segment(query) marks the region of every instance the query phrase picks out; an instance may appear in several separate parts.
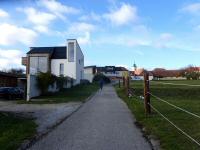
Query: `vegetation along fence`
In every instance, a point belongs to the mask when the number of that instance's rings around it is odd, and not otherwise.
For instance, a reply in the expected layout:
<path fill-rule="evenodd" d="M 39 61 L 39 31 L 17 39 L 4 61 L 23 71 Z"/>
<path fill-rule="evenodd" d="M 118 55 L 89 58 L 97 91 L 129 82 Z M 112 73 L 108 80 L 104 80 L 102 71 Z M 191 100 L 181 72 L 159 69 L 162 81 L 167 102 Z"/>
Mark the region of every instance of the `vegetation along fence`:
<path fill-rule="evenodd" d="M 127 96 L 131 96 L 134 95 L 140 98 L 140 102 L 144 103 L 144 107 L 146 115 L 147 116 L 151 115 L 152 114 L 152 110 L 159 114 L 160 116 L 173 126 L 181 133 L 193 142 L 196 143 L 200 148 L 200 142 L 178 126 L 164 114 L 159 111 L 152 103 L 151 105 L 151 98 L 167 105 L 174 108 L 176 110 L 183 112 L 196 118 L 196 119 L 200 119 L 200 115 L 194 113 L 190 111 L 171 103 L 151 92 L 151 85 L 162 85 L 179 86 L 184 86 L 184 88 L 191 87 L 200 87 L 200 85 L 192 84 L 179 83 L 175 83 L 159 81 L 150 81 L 149 79 L 149 75 L 147 71 L 145 71 L 144 74 L 144 95 L 142 96 L 135 95 L 134 90 L 129 87 L 129 82 L 128 78 L 124 77 L 123 82 Z M 119 87 L 121 86 L 119 81 Z"/>
<path fill-rule="evenodd" d="M 148 72 L 145 72 L 144 75 L 144 99 L 145 111 L 147 115 L 150 114 L 151 114 L 151 109 L 152 109 L 156 112 L 172 125 L 184 135 L 199 146 L 200 146 L 200 142 L 199 142 L 190 135 L 184 131 L 173 122 L 169 119 L 157 109 L 150 103 L 150 97 L 153 97 L 161 102 L 163 102 L 168 105 L 174 108 L 189 114 L 200 119 L 200 116 L 182 108 L 175 105 L 157 96 L 150 92 L 150 82 L 158 84 L 162 84 L 178 86 L 188 86 L 192 87 L 192 86 L 196 87 L 199 86 L 200 88 L 200 85 L 183 84 L 179 84 L 163 82 L 153 81 L 149 81 L 149 77 Z"/>

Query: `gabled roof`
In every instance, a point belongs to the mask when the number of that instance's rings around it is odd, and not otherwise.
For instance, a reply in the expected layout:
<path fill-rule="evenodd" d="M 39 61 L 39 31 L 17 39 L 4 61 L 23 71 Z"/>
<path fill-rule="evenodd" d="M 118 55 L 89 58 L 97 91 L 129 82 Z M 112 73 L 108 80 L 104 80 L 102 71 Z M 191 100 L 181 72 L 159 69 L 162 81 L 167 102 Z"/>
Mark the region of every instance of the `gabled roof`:
<path fill-rule="evenodd" d="M 129 71 L 124 67 L 116 67 L 116 71 Z"/>
<path fill-rule="evenodd" d="M 121 67 L 110 66 L 107 66 L 103 67 L 97 67 L 97 71 L 100 72 L 107 72 L 105 71 L 109 72 L 109 70 L 107 70 L 107 67 L 112 67 L 110 68 L 114 67 L 112 68 L 115 69 L 110 71 L 128 71 L 125 67 Z"/>
<path fill-rule="evenodd" d="M 96 68 L 96 65 L 91 65 L 93 66 L 85 66 L 84 69 L 92 68 Z"/>
<path fill-rule="evenodd" d="M 19 75 L 6 72 L 0 71 L 0 76 L 13 77 L 13 78 L 26 77 L 25 74 Z"/>
<path fill-rule="evenodd" d="M 67 58 L 66 49 L 68 47 L 64 46 L 61 46 L 57 47 L 33 47 L 29 48 L 32 49 L 26 54 L 49 54 L 51 59 L 65 59 Z"/>
<path fill-rule="evenodd" d="M 54 59 L 66 59 L 67 57 L 67 53 L 66 55 L 67 49 L 66 51 L 67 47 L 65 46 L 61 47 L 54 47 L 54 51 L 51 58 Z"/>

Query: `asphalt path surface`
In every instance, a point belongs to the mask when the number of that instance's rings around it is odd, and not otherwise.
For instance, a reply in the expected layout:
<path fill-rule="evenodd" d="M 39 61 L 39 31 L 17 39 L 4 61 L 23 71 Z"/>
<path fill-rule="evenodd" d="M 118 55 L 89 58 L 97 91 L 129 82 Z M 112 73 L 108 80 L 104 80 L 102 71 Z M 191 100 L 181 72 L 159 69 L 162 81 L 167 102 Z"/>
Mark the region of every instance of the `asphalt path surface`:
<path fill-rule="evenodd" d="M 143 136 L 139 129 L 138 129 L 134 123 L 135 120 L 134 117 L 129 110 L 126 105 L 117 95 L 113 87 L 109 85 L 104 87 L 102 91 L 99 91 L 92 99 L 87 102 L 76 112 L 51 132 L 33 145 L 30 149 L 33 150 L 152 150 L 150 145 Z"/>

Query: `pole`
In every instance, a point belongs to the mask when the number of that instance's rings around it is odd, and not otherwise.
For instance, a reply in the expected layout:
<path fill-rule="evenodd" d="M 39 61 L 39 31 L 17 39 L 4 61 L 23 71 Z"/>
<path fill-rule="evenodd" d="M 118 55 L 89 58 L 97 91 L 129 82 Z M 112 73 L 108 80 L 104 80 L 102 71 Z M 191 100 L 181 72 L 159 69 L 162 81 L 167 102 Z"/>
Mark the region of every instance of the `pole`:
<path fill-rule="evenodd" d="M 119 81 L 119 88 L 121 88 L 120 78 Z"/>
<path fill-rule="evenodd" d="M 149 82 L 149 73 L 146 71 L 144 71 L 144 99 L 145 111 L 146 115 L 150 114 L 151 112 L 151 108 L 149 104 L 150 104 L 150 96 L 149 91 L 150 93 Z"/>
<path fill-rule="evenodd" d="M 125 77 L 123 77 L 123 87 L 125 87 Z"/>

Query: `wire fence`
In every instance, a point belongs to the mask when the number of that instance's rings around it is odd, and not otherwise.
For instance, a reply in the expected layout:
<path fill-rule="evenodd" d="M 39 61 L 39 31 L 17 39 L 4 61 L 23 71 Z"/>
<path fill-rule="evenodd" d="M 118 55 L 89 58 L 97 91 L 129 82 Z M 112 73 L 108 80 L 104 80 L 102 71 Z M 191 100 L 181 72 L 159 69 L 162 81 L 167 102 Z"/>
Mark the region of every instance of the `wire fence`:
<path fill-rule="evenodd" d="M 191 115 L 200 119 L 200 116 L 191 112 L 187 110 L 177 106 L 173 104 L 166 101 L 166 100 L 159 98 L 161 97 L 156 96 L 153 94 L 149 92 L 148 92 L 150 95 L 158 100 L 159 100 L 173 107 L 182 111 Z"/>
<path fill-rule="evenodd" d="M 166 85 L 170 85 L 183 86 L 197 87 L 200 87 L 200 85 L 196 84 L 198 85 L 192 84 L 180 84 L 167 82 L 154 81 L 150 81 L 150 82 L 160 84 Z"/>
<path fill-rule="evenodd" d="M 180 132 L 193 142 L 197 144 L 200 148 L 200 142 L 192 137 L 192 136 L 187 133 L 173 122 L 162 113 L 154 106 L 150 103 L 150 96 L 157 100 L 157 101 L 162 102 L 178 110 L 188 114 L 196 118 L 200 119 L 200 115 L 194 113 L 178 106 L 167 101 L 157 96 L 150 92 L 150 82 L 158 84 L 166 85 L 179 86 L 196 87 L 200 87 L 200 85 L 190 84 L 173 83 L 169 82 L 151 81 L 149 81 L 148 74 L 144 74 L 144 98 L 142 102 L 147 106 L 145 106 L 146 112 L 150 114 L 151 111 L 147 111 L 148 106 L 153 110 L 156 112 L 163 118 L 173 126 Z M 139 98 L 141 99 L 140 95 Z"/>
<path fill-rule="evenodd" d="M 200 143 L 188 134 L 176 125 L 165 116 L 153 106 L 149 103 L 150 107 L 155 111 L 166 120 L 178 130 L 187 137 L 199 146 L 200 146 Z"/>

